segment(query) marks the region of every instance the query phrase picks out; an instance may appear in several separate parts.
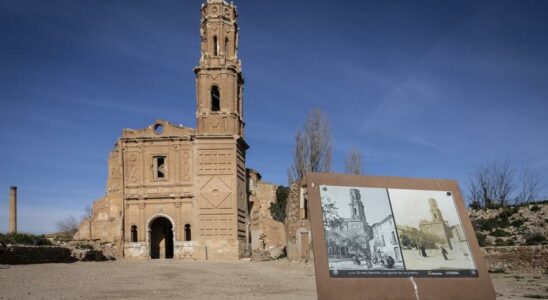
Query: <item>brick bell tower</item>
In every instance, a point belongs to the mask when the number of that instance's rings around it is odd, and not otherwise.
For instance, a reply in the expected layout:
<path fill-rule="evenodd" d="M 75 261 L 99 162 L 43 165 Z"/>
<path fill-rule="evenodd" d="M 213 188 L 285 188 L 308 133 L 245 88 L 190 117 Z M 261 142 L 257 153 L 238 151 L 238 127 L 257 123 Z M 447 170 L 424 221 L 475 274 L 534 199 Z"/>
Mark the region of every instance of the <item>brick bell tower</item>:
<path fill-rule="evenodd" d="M 197 135 L 227 135 L 243 137 L 244 122 L 243 117 L 243 87 L 244 81 L 241 71 L 241 63 L 238 58 L 238 45 L 239 31 L 237 21 L 237 10 L 234 4 L 229 4 L 222 0 L 209 0 L 201 7 L 201 56 L 199 64 L 194 70 L 197 78 Z"/>
<path fill-rule="evenodd" d="M 248 229 L 249 219 L 245 159 L 248 146 L 244 139 L 243 102 L 243 87 L 244 81 L 241 71 L 241 63 L 238 58 L 238 39 L 237 10 L 235 5 L 222 0 L 209 0 L 201 6 L 201 55 L 199 63 L 195 69 L 197 90 L 196 133 L 194 139 L 197 162 L 196 178 L 197 218 L 200 240 L 203 246 L 207 246 L 210 259 L 238 259 L 249 255 L 249 234 Z"/>

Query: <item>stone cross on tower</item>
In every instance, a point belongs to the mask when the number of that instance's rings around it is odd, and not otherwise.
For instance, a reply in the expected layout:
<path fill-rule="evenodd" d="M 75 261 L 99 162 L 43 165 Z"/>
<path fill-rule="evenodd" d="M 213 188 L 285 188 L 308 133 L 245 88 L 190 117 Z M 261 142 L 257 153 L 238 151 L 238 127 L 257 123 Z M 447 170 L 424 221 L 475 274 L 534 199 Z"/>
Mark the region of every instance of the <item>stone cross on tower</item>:
<path fill-rule="evenodd" d="M 229 4 L 222 0 L 209 0 L 201 7 L 201 56 L 199 64 L 194 70 L 197 80 L 197 136 L 243 136 L 244 123 L 243 118 L 243 88 L 244 80 L 241 71 L 241 63 L 238 57 L 238 48 L 239 30 L 237 22 L 237 9 L 233 3 Z"/>

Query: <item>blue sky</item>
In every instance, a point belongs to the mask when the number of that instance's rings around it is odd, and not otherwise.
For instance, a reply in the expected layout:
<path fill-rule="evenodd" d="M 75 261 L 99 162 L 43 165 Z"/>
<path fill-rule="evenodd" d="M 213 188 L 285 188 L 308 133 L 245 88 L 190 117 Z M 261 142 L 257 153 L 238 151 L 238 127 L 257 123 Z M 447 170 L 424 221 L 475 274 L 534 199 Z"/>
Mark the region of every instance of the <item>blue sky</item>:
<path fill-rule="evenodd" d="M 347 150 L 357 146 L 365 156 L 364 168 L 368 174 L 458 179 L 464 189 L 468 174 L 479 164 L 495 159 L 507 159 L 517 166 L 530 166 L 548 178 L 548 1 L 406 1 L 272 1 L 238 0 L 241 34 L 240 52 L 246 83 L 245 89 L 246 139 L 250 145 L 247 166 L 260 171 L 266 181 L 285 184 L 295 132 L 311 108 L 318 107 L 328 113 L 334 136 L 334 171 L 342 171 Z M 108 154 L 124 128 L 144 128 L 159 118 L 194 127 L 195 89 L 193 69 L 199 58 L 199 0 L 179 0 L 147 1 L 142 0 L 92 1 L 56 0 L 0 0 L 0 167 L 0 232 L 7 229 L 8 186 L 19 185 L 19 227 L 21 231 L 46 232 L 54 230 L 54 222 L 71 214 L 79 217 L 86 207 L 105 193 Z M 548 198 L 548 182 L 544 179 L 543 197 Z"/>

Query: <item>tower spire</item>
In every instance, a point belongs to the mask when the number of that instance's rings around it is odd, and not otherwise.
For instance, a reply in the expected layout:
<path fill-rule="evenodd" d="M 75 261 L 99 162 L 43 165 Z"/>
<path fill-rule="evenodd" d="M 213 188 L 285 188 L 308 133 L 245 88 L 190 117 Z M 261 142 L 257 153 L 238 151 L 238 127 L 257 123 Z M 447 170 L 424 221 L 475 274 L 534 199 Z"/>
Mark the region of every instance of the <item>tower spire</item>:
<path fill-rule="evenodd" d="M 201 7 L 201 25 L 200 29 L 201 41 L 201 54 L 198 66 L 194 69 L 197 79 L 197 135 L 230 135 L 243 136 L 243 86 L 244 80 L 241 71 L 241 63 L 238 57 L 239 29 L 237 22 L 237 10 L 235 5 L 222 0 L 209 0 Z"/>

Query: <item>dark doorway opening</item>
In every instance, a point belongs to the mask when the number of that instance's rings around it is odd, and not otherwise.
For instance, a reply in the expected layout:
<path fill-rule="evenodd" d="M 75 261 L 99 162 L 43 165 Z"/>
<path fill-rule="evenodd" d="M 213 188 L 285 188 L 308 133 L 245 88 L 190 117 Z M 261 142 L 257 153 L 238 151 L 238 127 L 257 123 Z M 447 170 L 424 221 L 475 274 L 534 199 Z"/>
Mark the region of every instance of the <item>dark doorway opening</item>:
<path fill-rule="evenodd" d="M 173 226 L 167 218 L 163 217 L 158 217 L 151 222 L 150 227 L 151 236 L 150 238 L 151 242 L 151 246 L 150 253 L 152 259 L 164 259 L 173 258 Z"/>
<path fill-rule="evenodd" d="M 186 224 L 184 227 L 185 235 L 185 241 L 191 241 L 191 226 L 190 224 Z"/>

